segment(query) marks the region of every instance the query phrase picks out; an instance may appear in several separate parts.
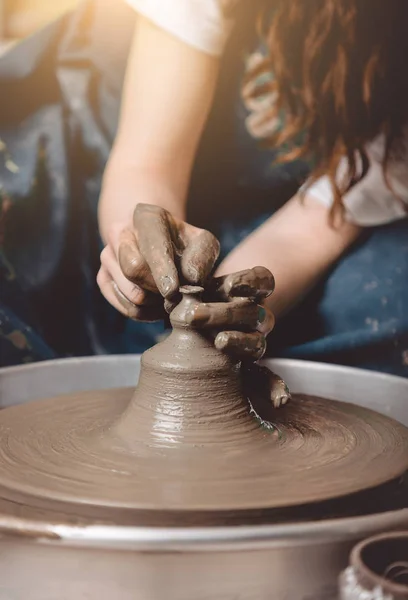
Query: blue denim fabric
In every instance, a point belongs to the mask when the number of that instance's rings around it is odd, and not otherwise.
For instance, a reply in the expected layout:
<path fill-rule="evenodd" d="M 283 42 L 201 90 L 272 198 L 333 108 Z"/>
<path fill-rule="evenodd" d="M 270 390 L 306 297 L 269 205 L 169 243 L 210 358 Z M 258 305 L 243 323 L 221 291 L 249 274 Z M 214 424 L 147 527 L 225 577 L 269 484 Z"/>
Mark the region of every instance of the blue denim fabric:
<path fill-rule="evenodd" d="M 55 353 L 45 342 L 40 335 L 18 317 L 14 313 L 11 309 L 4 305 L 0 305 L 0 366 L 3 367 L 29 363 L 44 360 L 50 360 L 58 357 Z"/>
<path fill-rule="evenodd" d="M 295 310 L 279 323 L 270 337 L 268 355 L 273 356 L 336 363 L 385 372 L 408 378 L 408 218 L 394 224 L 369 230 L 361 241 L 352 248 L 334 267 L 317 289 Z M 249 223 L 228 223 L 222 226 L 221 242 L 225 255 L 270 216 L 265 215 Z"/>
<path fill-rule="evenodd" d="M 105 302 L 95 284 L 100 247 L 96 214 L 102 174 L 116 128 L 124 66 L 131 36 L 133 12 L 124 5 L 120 11 L 115 0 L 87 0 L 73 16 L 40 33 L 14 52 L 13 57 L 0 60 L 0 77 L 3 92 L 0 102 L 0 139 L 5 140 L 18 160 L 19 173 L 12 174 L 0 155 L 0 365 L 10 365 L 62 356 L 142 352 L 161 338 L 165 331 L 164 324 L 140 324 L 126 320 Z M 278 324 L 269 341 L 270 355 L 341 363 L 408 376 L 408 219 L 372 230 L 338 262 L 317 289 L 295 310 Z M 189 201 L 192 222 L 210 228 L 221 240 L 223 257 L 269 217 L 293 194 L 307 173 L 308 166 L 299 162 L 284 166 L 273 165 L 274 154 L 261 149 L 245 130 L 246 112 L 239 94 L 243 68 L 242 56 L 254 46 L 254 34 L 238 27 L 224 58 L 219 87 L 194 168 Z M 112 26 L 110 14 L 115 15 L 115 27 L 121 29 L 123 46 L 112 55 L 105 39 Z M 30 95 L 37 73 L 44 85 L 37 96 Z M 36 191 L 30 182 L 40 180 L 40 189 Z M 109 1 L 115 2 L 115 11 L 109 12 Z M 26 69 L 28 55 L 33 65 Z M 14 65 L 24 65 L 21 73 Z"/>

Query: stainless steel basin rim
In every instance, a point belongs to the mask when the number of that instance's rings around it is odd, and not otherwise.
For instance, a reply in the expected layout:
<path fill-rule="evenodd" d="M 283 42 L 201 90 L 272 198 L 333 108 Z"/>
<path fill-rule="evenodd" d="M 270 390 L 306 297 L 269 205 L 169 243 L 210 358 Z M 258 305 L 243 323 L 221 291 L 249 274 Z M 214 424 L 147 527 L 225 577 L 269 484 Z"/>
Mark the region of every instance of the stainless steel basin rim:
<path fill-rule="evenodd" d="M 101 526 L 75 526 L 63 524 L 57 524 L 0 516 L 0 537 L 17 536 L 22 539 L 36 540 L 43 543 L 53 543 L 79 547 L 115 548 L 119 550 L 142 551 L 164 550 L 173 551 L 188 551 L 241 550 L 277 546 L 281 547 L 283 543 L 305 545 L 347 540 L 360 539 L 382 531 L 395 530 L 404 526 L 408 527 L 408 509 L 381 514 L 297 524 L 195 528 L 172 528 Z"/>
<path fill-rule="evenodd" d="M 172 551 L 211 552 L 215 550 L 240 550 L 269 547 L 300 546 L 358 540 L 385 531 L 408 528 L 408 508 L 385 513 L 304 523 L 288 523 L 277 525 L 188 528 L 121 527 L 105 525 L 79 526 L 13 517 L 0 514 L 0 537 L 17 539 L 73 547 L 119 549 L 133 551 Z M 19 367 L 0 369 L 0 405 L 4 407 L 45 397 L 78 391 L 136 385 L 140 356 L 127 355 L 60 360 Z M 397 418 L 408 425 L 408 380 L 388 375 L 362 371 L 357 369 L 291 360 L 265 361 L 287 380 L 293 390 L 361 404 Z"/>

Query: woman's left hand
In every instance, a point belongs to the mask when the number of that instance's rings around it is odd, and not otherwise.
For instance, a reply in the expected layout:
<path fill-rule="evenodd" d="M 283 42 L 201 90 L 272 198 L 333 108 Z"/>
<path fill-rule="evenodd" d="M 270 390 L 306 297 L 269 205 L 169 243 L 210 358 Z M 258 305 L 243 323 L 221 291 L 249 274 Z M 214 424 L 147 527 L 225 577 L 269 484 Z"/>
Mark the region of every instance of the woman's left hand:
<path fill-rule="evenodd" d="M 268 369 L 257 364 L 266 351 L 266 337 L 274 329 L 275 317 L 265 304 L 266 299 L 273 293 L 275 285 L 274 277 L 269 270 L 263 267 L 255 268 L 213 279 L 207 287 L 204 299 L 209 301 L 197 305 L 188 317 L 188 322 L 193 326 L 216 332 L 214 343 L 219 350 L 242 361 L 242 373 L 250 401 L 253 395 L 267 397 L 276 409 L 290 400 L 290 393 L 284 381 Z"/>
<path fill-rule="evenodd" d="M 264 355 L 266 348 L 266 337 L 273 329 L 275 322 L 272 312 L 264 306 L 265 299 L 273 293 L 275 284 L 273 275 L 265 267 L 256 267 L 237 273 L 212 279 L 205 287 L 204 302 L 196 306 L 188 316 L 188 323 L 196 328 L 221 332 L 216 335 L 214 343 L 217 349 L 229 354 L 240 360 L 257 361 Z"/>

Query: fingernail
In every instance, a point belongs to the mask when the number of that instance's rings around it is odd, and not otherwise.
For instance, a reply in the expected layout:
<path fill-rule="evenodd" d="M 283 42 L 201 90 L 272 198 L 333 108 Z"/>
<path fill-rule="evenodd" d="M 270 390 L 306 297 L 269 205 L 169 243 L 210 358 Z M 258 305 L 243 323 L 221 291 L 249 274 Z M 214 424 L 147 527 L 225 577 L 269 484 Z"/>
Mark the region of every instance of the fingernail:
<path fill-rule="evenodd" d="M 116 282 L 112 281 L 112 286 L 115 294 L 117 298 L 125 308 L 132 307 L 138 307 L 131 301 L 130 301 L 120 289 L 116 283 Z"/>
<path fill-rule="evenodd" d="M 227 333 L 223 332 L 222 332 L 217 335 L 217 336 L 215 340 L 215 347 L 219 350 L 223 350 L 227 347 L 229 338 L 228 337 Z"/>
<path fill-rule="evenodd" d="M 288 389 L 286 387 L 285 390 L 286 394 L 281 397 L 281 405 L 283 406 L 287 404 L 287 403 L 291 401 L 291 395 Z"/>
<path fill-rule="evenodd" d="M 267 314 L 265 309 L 263 307 L 259 307 L 258 316 L 258 320 L 259 324 L 262 324 L 266 319 Z"/>
<path fill-rule="evenodd" d="M 161 278 L 161 286 L 162 294 L 166 297 L 174 293 L 176 286 L 174 280 L 170 277 L 166 276 Z"/>

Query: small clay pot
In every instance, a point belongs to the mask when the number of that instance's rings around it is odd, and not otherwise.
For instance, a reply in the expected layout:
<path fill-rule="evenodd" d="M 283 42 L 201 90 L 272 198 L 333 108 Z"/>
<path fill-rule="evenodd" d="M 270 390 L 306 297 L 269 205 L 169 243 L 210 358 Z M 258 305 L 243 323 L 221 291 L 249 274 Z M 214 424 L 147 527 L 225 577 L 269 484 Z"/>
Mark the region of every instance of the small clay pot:
<path fill-rule="evenodd" d="M 350 557 L 350 567 L 341 577 L 341 600 L 408 600 L 408 532 L 384 534 L 364 541 L 357 545 L 353 550 Z"/>

